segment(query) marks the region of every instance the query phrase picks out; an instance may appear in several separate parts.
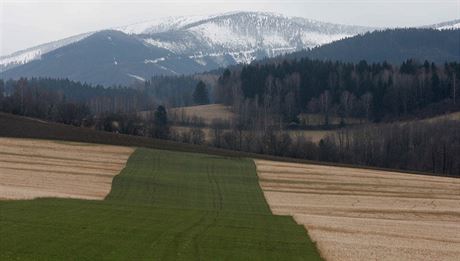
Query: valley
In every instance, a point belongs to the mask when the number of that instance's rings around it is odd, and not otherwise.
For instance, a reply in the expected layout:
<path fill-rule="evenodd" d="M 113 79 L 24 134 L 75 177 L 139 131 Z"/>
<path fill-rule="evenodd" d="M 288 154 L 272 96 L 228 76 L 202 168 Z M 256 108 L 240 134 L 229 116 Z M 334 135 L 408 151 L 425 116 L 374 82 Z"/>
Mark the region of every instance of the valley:
<path fill-rule="evenodd" d="M 205 1 L 95 1 L 44 1 L 29 3 L 5 1 L 0 7 L 0 261 L 57 260 L 156 260 L 365 261 L 372 260 L 395 261 L 459 261 L 460 251 L 460 24 L 457 3 L 446 1 L 433 3 L 413 2 L 334 1 L 325 3 L 270 1 L 235 2 Z"/>

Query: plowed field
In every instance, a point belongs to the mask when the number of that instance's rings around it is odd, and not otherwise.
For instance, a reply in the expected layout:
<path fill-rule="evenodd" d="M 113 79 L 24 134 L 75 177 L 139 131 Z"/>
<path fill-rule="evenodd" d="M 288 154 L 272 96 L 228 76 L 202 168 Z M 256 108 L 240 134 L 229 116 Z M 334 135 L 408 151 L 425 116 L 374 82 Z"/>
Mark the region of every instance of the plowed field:
<path fill-rule="evenodd" d="M 308 231 L 312 240 L 316 242 L 322 256 L 327 260 L 459 260 L 460 254 L 460 179 L 418 175 L 362 169 L 337 167 L 256 160 L 257 169 L 263 191 L 273 213 L 280 215 L 292 215 L 298 224 L 303 224 Z"/>

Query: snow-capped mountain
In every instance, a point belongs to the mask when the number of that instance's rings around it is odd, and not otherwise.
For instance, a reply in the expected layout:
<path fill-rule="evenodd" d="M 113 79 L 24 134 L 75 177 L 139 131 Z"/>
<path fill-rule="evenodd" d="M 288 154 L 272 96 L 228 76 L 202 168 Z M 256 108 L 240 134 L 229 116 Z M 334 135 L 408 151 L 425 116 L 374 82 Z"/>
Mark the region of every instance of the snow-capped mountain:
<path fill-rule="evenodd" d="M 66 77 L 76 80 L 105 84 L 123 84 L 161 74 L 169 75 L 201 72 L 239 63 L 249 63 L 257 59 L 317 46 L 347 37 L 372 30 L 374 28 L 329 24 L 296 17 L 288 17 L 278 14 L 254 12 L 236 12 L 217 15 L 162 18 L 110 29 L 110 31 L 102 31 L 83 34 L 35 47 L 6 56 L 0 57 L 0 71 L 3 77 L 37 76 Z M 83 63 L 71 59 L 83 59 L 87 59 L 83 68 L 68 65 Z M 128 49 L 138 45 L 139 42 L 144 46 L 136 50 Z M 101 68 L 105 70 L 103 75 L 92 75 L 96 72 L 102 73 Z M 115 72 L 124 74 L 114 78 Z M 108 41 L 109 37 L 113 37 L 115 41 Z M 91 49 L 101 51 L 95 54 Z M 116 30 L 125 35 L 117 34 Z M 112 48 L 115 43 L 118 48 Z M 90 52 L 92 56 L 85 57 Z M 79 53 L 78 58 L 73 55 Z"/>
<path fill-rule="evenodd" d="M 280 54 L 313 47 L 368 31 L 373 29 L 366 27 L 336 25 L 300 18 L 292 18 L 277 14 L 254 12 L 239 12 L 205 17 L 196 16 L 190 17 L 183 17 L 166 19 L 167 22 L 156 20 L 119 28 L 123 32 L 130 34 L 136 34 L 147 44 L 157 47 L 166 49 L 178 55 L 185 55 L 201 64 L 206 64 L 208 59 L 218 62 L 224 60 L 226 55 L 231 57 L 230 63 L 248 63 L 258 58 L 265 57 L 270 57 Z"/>
<path fill-rule="evenodd" d="M 161 18 L 102 31 L 83 34 L 20 51 L 7 56 L 0 57 L 0 78 L 10 78 L 38 76 L 65 78 L 103 85 L 125 84 L 149 78 L 155 75 L 168 75 L 187 74 L 206 71 L 239 63 L 249 63 L 255 60 L 314 47 L 373 30 L 376 28 L 333 24 L 296 17 L 287 17 L 279 14 L 256 12 L 235 12 L 216 15 Z M 444 24 L 439 27 L 452 25 Z"/>
<path fill-rule="evenodd" d="M 12 54 L 0 57 L 0 72 L 7 70 L 7 69 L 22 65 L 34 60 L 40 59 L 42 55 L 64 46 L 68 45 L 81 40 L 92 34 L 93 33 L 84 33 L 48 43 L 47 43 L 30 48 L 12 53 Z"/>

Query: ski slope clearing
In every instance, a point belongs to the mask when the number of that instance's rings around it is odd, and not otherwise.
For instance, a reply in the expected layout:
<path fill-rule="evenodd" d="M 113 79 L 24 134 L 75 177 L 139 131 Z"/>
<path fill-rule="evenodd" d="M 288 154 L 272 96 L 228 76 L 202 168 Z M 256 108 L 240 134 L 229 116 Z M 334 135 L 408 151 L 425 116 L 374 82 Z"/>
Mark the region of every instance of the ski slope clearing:
<path fill-rule="evenodd" d="M 353 168 L 337 167 L 256 160 L 257 169 L 263 191 L 273 213 L 279 215 L 292 215 L 297 222 L 305 226 L 312 240 L 316 242 L 322 257 L 329 260 L 457 260 L 460 255 L 460 179 L 399 173 Z"/>
<path fill-rule="evenodd" d="M 76 198 L 84 199 L 101 200 L 110 192 L 113 177 L 123 169 L 128 158 L 134 149 L 125 147 L 68 142 L 7 138 L 0 138 L 0 199 L 31 199 L 41 197 Z"/>

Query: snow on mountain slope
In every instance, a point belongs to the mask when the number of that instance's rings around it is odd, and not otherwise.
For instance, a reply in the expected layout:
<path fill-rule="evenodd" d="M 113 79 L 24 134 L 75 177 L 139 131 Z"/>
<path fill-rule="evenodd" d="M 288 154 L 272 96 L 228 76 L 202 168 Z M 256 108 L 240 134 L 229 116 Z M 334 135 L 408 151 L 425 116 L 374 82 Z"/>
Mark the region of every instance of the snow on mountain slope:
<path fill-rule="evenodd" d="M 188 57 L 209 70 L 212 63 L 214 67 L 225 66 L 237 63 L 249 63 L 257 58 L 271 57 L 281 54 L 325 44 L 340 39 L 371 30 L 372 28 L 331 24 L 295 17 L 288 17 L 278 14 L 258 12 L 229 12 L 231 13 L 203 16 L 190 16 L 159 18 L 139 23 L 119 27 L 112 29 L 128 34 L 144 41 L 147 46 L 164 49 L 176 55 L 169 57 L 163 57 L 158 63 L 163 66 L 170 60 L 176 60 L 178 56 Z M 80 41 L 93 33 L 86 33 L 45 44 L 14 53 L 0 58 L 0 72 L 25 64 L 31 61 L 41 59 L 42 55 L 59 48 Z"/>
<path fill-rule="evenodd" d="M 372 30 L 374 28 L 329 24 L 302 18 L 288 17 L 279 14 L 256 12 L 233 12 L 216 15 L 161 18 L 115 28 L 111 30 L 85 34 L 38 46 L 0 58 L 0 77 L 40 76 L 67 77 L 77 80 L 109 85 L 118 83 L 127 84 L 129 80 L 147 79 L 152 76 L 160 74 L 168 75 L 187 74 L 207 71 L 240 63 L 246 64 L 255 60 L 313 47 Z M 79 49 L 65 47 L 72 43 L 81 42 L 91 34 L 91 40 L 77 45 Z M 115 48 L 110 37 L 117 39 Z M 79 53 L 78 57 L 70 52 Z M 95 72 L 104 73 L 96 76 Z M 77 64 L 82 64 L 81 69 Z M 82 57 L 86 57 L 84 62 Z"/>
<path fill-rule="evenodd" d="M 440 30 L 453 29 L 460 29 L 460 22 L 457 23 L 448 25 L 445 25 L 437 28 Z"/>
<path fill-rule="evenodd" d="M 179 17 L 172 17 L 158 18 L 151 20 L 113 28 L 113 30 L 118 30 L 123 32 L 127 34 L 148 34 L 159 33 L 168 31 L 172 30 L 176 30 L 188 24 L 198 21 L 206 19 L 213 16 L 181 16 Z"/>
<path fill-rule="evenodd" d="M 93 33 L 86 33 L 70 37 L 44 44 L 24 50 L 13 53 L 9 55 L 1 56 L 0 59 L 0 72 L 4 71 L 10 68 L 24 64 L 34 60 L 40 59 L 42 55 L 64 46 L 77 42 L 87 37 Z"/>
<path fill-rule="evenodd" d="M 108 85 L 113 84 L 129 84 L 128 81 L 146 79 L 158 74 L 167 75 L 188 74 L 207 71 L 240 63 L 248 64 L 255 60 L 315 47 L 378 29 L 369 27 L 334 24 L 321 22 L 298 17 L 289 17 L 278 14 L 258 12 L 233 12 L 215 15 L 160 18 L 98 32 L 83 34 L 20 51 L 7 56 L 0 57 L 0 78 L 27 76 L 40 76 L 67 77 L 77 80 Z M 429 26 L 438 29 L 459 28 L 460 20 Z M 87 41 L 91 34 L 91 41 Z M 65 48 L 69 46 L 76 48 Z M 73 54 L 78 52 L 79 56 Z"/>
<path fill-rule="evenodd" d="M 170 23 L 173 25 L 166 30 L 164 26 L 153 21 L 144 23 L 137 28 L 125 29 L 126 32 L 142 32 L 141 36 L 147 44 L 166 49 L 177 54 L 199 58 L 195 61 L 203 63 L 205 58 L 214 60 L 218 57 L 230 56 L 237 63 L 248 63 L 258 58 L 269 57 L 306 48 L 310 48 L 372 30 L 373 28 L 354 26 L 337 25 L 300 18 L 293 18 L 271 13 L 249 12 L 235 12 L 221 15 L 205 17 L 195 17 L 188 19 L 179 18 Z"/>
<path fill-rule="evenodd" d="M 422 28 L 430 28 L 440 30 L 458 29 L 460 29 L 460 19 L 456 19 L 451 21 L 440 23 L 432 25 L 425 26 Z"/>

